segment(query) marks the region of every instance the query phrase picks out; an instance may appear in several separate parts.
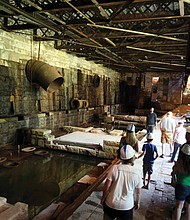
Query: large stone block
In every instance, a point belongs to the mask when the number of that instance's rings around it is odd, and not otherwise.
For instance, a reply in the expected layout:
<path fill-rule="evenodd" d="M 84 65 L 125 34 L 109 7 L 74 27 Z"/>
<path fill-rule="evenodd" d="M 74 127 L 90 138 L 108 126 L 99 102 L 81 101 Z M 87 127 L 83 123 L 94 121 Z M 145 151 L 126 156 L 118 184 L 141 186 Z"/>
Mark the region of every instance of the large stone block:
<path fill-rule="evenodd" d="M 46 135 L 51 134 L 51 130 L 47 129 L 33 129 L 31 130 L 32 134 L 36 134 L 37 135 L 42 136 Z"/>
<path fill-rule="evenodd" d="M 111 154 L 103 151 L 99 151 L 97 157 L 111 159 L 113 159 L 117 156 L 115 154 Z"/>
<path fill-rule="evenodd" d="M 38 146 L 40 147 L 44 147 L 45 145 L 44 139 L 40 138 L 39 140 L 38 138 Z"/>
<path fill-rule="evenodd" d="M 7 209 L 4 211 L 0 213 L 0 219 L 3 220 L 28 220 L 28 205 L 20 202 L 15 203 L 17 204 L 11 206 Z"/>
<path fill-rule="evenodd" d="M 105 144 L 105 146 L 108 146 L 117 147 L 118 149 L 119 145 L 119 142 L 117 141 L 115 141 L 103 140 L 103 148 Z"/>
<path fill-rule="evenodd" d="M 0 197 L 0 206 L 4 205 L 5 203 L 6 205 L 7 199 L 5 197 Z"/>

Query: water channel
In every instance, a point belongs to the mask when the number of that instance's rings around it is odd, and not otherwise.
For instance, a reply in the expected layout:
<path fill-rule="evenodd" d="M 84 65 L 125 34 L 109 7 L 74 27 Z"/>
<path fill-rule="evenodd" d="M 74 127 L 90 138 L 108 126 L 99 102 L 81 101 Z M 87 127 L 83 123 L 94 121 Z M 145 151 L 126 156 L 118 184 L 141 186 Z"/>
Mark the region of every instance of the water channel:
<path fill-rule="evenodd" d="M 75 183 L 88 172 L 99 163 L 102 162 L 102 159 L 91 157 L 90 158 L 82 155 L 73 154 L 56 151 L 48 151 L 48 154 L 43 156 L 36 155 L 33 153 L 28 154 L 28 156 L 14 162 L 14 166 L 5 166 L 6 163 L 0 163 L 0 196 L 7 198 L 7 202 L 11 204 L 15 204 L 17 202 L 22 202 L 28 204 L 29 208 L 29 215 L 30 219 L 31 219 L 52 202 L 56 199 L 70 187 Z M 12 154 L 14 160 L 13 161 L 16 161 L 13 155 Z M 22 155 L 17 155 L 21 158 Z"/>

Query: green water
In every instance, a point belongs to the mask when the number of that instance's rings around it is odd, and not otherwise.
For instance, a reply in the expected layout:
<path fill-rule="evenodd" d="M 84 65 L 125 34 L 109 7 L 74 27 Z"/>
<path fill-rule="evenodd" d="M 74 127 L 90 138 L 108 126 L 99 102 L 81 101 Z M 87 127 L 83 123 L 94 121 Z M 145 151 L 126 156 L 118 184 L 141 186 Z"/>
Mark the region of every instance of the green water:
<path fill-rule="evenodd" d="M 100 159 L 92 157 L 88 157 L 81 155 L 71 154 L 60 152 L 54 152 L 52 150 L 48 156 L 41 156 L 32 154 L 26 159 L 20 161 L 18 166 L 14 167 L 4 167 L 2 163 L 0 166 L 0 196 L 7 198 L 7 202 L 11 204 L 15 204 L 17 202 L 22 202 L 28 204 L 29 208 L 29 213 L 30 219 L 36 215 L 44 208 L 75 183 L 101 161 Z"/>

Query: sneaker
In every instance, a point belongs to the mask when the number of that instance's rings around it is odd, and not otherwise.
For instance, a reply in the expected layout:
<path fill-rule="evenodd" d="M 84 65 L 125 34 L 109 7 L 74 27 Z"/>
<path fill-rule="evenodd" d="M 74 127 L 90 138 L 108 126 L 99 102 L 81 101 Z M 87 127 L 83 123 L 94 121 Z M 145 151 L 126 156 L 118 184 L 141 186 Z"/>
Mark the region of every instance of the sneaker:
<path fill-rule="evenodd" d="M 164 157 L 163 153 L 161 156 L 160 154 L 160 158 L 164 158 Z"/>
<path fill-rule="evenodd" d="M 149 184 L 145 185 L 141 188 L 148 189 L 149 189 L 149 185 L 147 185 Z"/>

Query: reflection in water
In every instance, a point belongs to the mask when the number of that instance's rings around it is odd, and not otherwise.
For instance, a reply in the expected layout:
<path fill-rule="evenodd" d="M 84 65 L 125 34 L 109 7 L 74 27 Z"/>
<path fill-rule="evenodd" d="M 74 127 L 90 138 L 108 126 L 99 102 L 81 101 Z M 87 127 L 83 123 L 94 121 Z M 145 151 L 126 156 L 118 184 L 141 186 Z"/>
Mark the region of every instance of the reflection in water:
<path fill-rule="evenodd" d="M 49 202 L 50 201 L 54 198 L 58 196 L 60 192 L 59 186 L 58 183 L 53 180 L 49 179 L 49 180 L 44 181 L 36 184 L 34 185 L 30 188 L 30 191 L 33 192 L 28 198 L 28 202 L 30 205 L 39 206 Z"/>
<path fill-rule="evenodd" d="M 96 165 L 101 161 L 97 158 L 88 158 L 84 156 L 65 153 L 54 152 L 50 152 L 47 156 L 42 156 L 31 154 L 31 156 L 24 160 L 20 161 L 19 166 L 8 168 L 0 165 L 0 196 L 7 198 L 7 203 L 14 204 L 19 201 L 25 203 L 29 205 L 29 214 L 31 218 L 40 212 L 44 208 L 49 205 L 52 200 L 55 199 L 64 192 L 88 172 Z"/>

